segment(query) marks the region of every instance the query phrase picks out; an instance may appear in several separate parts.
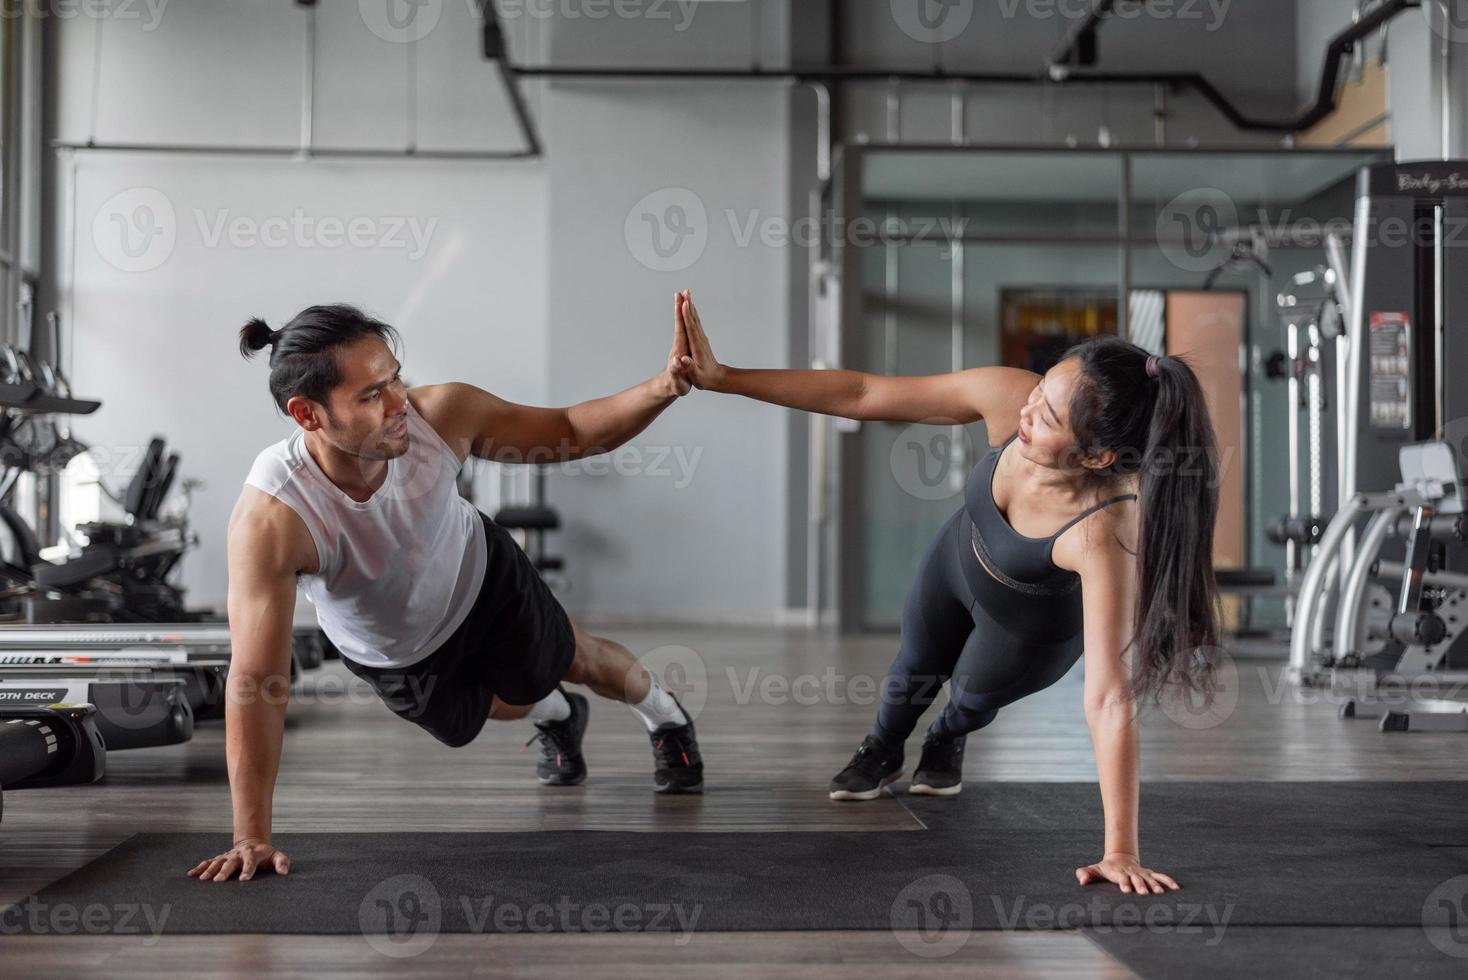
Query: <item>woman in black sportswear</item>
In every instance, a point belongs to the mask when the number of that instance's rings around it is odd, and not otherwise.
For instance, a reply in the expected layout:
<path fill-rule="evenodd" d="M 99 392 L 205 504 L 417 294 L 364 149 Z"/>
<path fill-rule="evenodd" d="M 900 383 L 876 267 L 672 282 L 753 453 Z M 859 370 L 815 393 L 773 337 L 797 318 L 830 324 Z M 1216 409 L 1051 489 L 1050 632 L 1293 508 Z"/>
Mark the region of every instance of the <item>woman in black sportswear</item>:
<path fill-rule="evenodd" d="M 903 612 L 900 650 L 884 684 L 876 725 L 831 785 L 832 799 L 871 800 L 901 774 L 905 741 L 946 681 L 950 701 L 928 730 L 909 792 L 947 797 L 959 793 L 965 735 L 992 722 L 1001 707 L 1053 684 L 1085 655 L 1084 709 L 1095 752 L 1105 813 L 1105 853 L 1099 862 L 1075 870 L 1080 885 L 1109 879 L 1125 892 L 1158 893 L 1179 887 L 1172 878 L 1141 865 L 1138 840 L 1139 763 L 1136 706 L 1171 688 L 1212 695 L 1218 634 L 1217 596 L 1210 556 L 1217 505 L 1216 446 L 1202 390 L 1192 370 L 1178 357 L 1158 357 L 1115 337 L 1081 343 L 1044 376 L 1009 368 L 980 368 L 929 377 L 892 377 L 837 370 L 741 370 L 716 361 L 689 294 L 678 303 L 679 325 L 689 344 L 684 369 L 697 387 L 851 419 L 958 425 L 985 420 L 992 446 L 967 478 L 964 505 L 943 525 L 921 560 Z"/>

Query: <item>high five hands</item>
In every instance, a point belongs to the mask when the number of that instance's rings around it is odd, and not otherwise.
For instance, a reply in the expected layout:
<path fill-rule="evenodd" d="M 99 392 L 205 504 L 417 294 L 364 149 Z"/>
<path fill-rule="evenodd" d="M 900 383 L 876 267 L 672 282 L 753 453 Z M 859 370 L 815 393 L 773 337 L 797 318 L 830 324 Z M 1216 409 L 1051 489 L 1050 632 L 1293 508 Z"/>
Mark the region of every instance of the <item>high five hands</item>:
<path fill-rule="evenodd" d="M 685 290 L 675 294 L 675 338 L 668 369 L 678 387 L 680 395 L 686 394 L 690 387 L 708 390 L 717 388 L 725 369 L 715 358 L 691 297 L 691 291 Z"/>

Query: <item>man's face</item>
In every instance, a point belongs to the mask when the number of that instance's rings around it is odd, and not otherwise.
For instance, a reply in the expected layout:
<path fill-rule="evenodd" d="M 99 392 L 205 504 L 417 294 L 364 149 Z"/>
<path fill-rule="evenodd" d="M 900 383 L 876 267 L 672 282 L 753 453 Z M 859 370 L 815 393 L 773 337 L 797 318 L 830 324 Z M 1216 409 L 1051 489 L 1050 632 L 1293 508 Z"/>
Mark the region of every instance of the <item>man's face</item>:
<path fill-rule="evenodd" d="M 331 393 L 324 412 L 318 418 L 322 437 L 341 452 L 370 460 L 387 460 L 403 456 L 409 448 L 406 389 L 400 377 L 401 365 L 386 344 L 375 336 L 339 350 L 336 355 L 342 379 Z"/>

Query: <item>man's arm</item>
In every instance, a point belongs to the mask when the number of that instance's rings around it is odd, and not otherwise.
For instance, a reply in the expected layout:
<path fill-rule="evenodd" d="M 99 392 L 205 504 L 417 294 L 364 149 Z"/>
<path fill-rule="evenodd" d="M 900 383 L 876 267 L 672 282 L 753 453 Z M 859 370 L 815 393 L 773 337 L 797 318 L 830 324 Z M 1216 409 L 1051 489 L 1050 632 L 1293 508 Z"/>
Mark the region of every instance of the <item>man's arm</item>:
<path fill-rule="evenodd" d="M 674 341 L 664 369 L 648 380 L 615 394 L 563 408 L 542 408 L 512 403 L 469 384 L 453 383 L 411 389 L 408 396 L 414 407 L 463 460 L 469 455 L 504 463 L 546 463 L 564 461 L 612 451 L 645 430 L 669 404 L 692 389 L 683 364 L 688 353 L 687 336 L 675 323 Z M 679 298 L 675 296 L 675 319 Z"/>
<path fill-rule="evenodd" d="M 462 459 L 469 455 L 504 463 L 550 463 L 610 452 L 642 432 L 680 395 L 667 375 L 659 375 L 616 394 L 563 408 L 543 408 L 512 403 L 470 384 L 452 383 L 411 389 L 409 397 L 415 407 Z"/>
<path fill-rule="evenodd" d="M 232 653 L 226 692 L 226 749 L 233 810 L 232 849 L 195 867 L 189 875 L 224 882 L 238 872 L 242 881 L 251 878 L 259 864 L 269 863 L 282 875 L 289 870 L 289 859 L 271 845 L 273 793 L 282 752 L 284 721 L 289 693 L 296 574 L 314 560 L 314 544 L 308 554 L 302 545 L 310 543 L 309 533 L 296 515 L 253 489 L 247 488 L 231 519 L 228 536 L 229 593 L 228 614 Z"/>

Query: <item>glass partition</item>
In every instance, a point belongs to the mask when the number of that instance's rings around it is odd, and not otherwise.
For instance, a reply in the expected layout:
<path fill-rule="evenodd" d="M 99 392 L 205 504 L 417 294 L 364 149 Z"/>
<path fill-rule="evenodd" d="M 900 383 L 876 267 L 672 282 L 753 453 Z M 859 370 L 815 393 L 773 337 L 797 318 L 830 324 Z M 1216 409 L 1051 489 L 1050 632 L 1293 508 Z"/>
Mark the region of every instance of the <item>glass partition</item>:
<path fill-rule="evenodd" d="M 1218 566 L 1284 572 L 1284 552 L 1265 535 L 1268 524 L 1288 509 L 1286 385 L 1264 371 L 1270 354 L 1285 343 L 1274 301 L 1296 273 L 1324 263 L 1323 235 L 1333 228 L 1349 234 L 1356 171 L 1387 151 L 1128 151 L 868 146 L 847 148 L 837 180 L 846 181 L 845 207 L 886 230 L 875 244 L 846 242 L 841 275 L 859 277 L 860 289 L 846 289 L 840 328 L 843 366 L 887 374 L 935 373 L 988 364 L 1042 370 L 1073 341 L 1113 331 L 1159 351 L 1182 343 L 1206 356 L 1220 439 L 1227 438 Z M 846 461 L 839 497 L 845 516 L 840 555 L 839 619 L 846 626 L 894 628 L 917 562 L 937 527 L 961 505 L 963 479 L 989 443 L 985 427 L 865 425 L 839 440 Z M 1277 599 L 1236 605 L 1233 626 L 1282 626 L 1283 604 Z"/>

